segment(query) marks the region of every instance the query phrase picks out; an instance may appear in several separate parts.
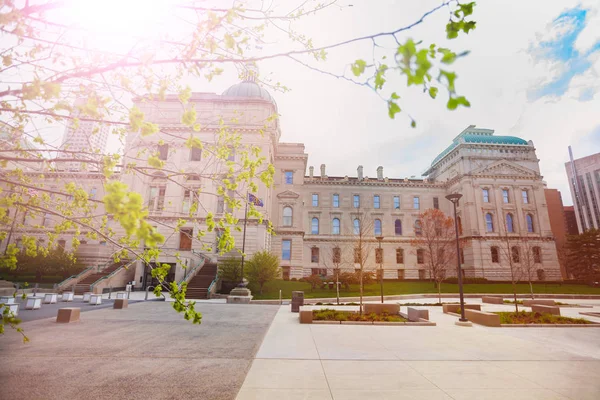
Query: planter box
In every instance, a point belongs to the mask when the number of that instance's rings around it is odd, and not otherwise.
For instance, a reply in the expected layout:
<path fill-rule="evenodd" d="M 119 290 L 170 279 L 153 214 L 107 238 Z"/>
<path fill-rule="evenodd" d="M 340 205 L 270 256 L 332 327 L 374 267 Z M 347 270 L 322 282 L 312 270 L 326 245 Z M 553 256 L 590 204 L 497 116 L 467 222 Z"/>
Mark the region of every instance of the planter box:
<path fill-rule="evenodd" d="M 340 321 L 319 320 L 318 320 L 313 320 L 312 323 L 313 324 L 333 325 L 340 325 Z"/>
<path fill-rule="evenodd" d="M 312 310 L 303 310 L 299 311 L 299 320 L 301 324 L 312 323 L 313 321 L 313 315 Z"/>
<path fill-rule="evenodd" d="M 100 294 L 92 294 L 90 297 L 90 305 L 100 305 L 102 302 L 102 295 Z"/>
<path fill-rule="evenodd" d="M 533 312 L 536 312 L 544 314 L 544 313 L 561 316 L 560 315 L 560 309 L 558 306 L 538 305 L 535 304 L 531 306 Z"/>
<path fill-rule="evenodd" d="M 469 309 L 465 309 L 465 317 L 471 322 L 486 326 L 495 327 L 501 327 L 500 321 L 500 317 L 498 314 L 483 312 L 476 310 Z"/>
<path fill-rule="evenodd" d="M 1 307 L 0 308 L 0 315 L 4 315 L 3 313 L 5 308 L 7 308 L 12 312 L 14 316 L 17 316 L 18 314 L 19 304 L 17 303 L 4 303 L 5 305 Z"/>
<path fill-rule="evenodd" d="M 128 293 L 126 292 L 117 292 L 116 294 L 116 298 L 119 299 L 128 299 Z"/>
<path fill-rule="evenodd" d="M 42 300 L 41 298 L 33 297 L 27 297 L 26 302 L 25 309 L 30 310 L 39 309 L 41 308 Z"/>
<path fill-rule="evenodd" d="M 12 296 L 1 296 L 0 299 L 0 303 L 7 304 L 15 304 L 15 298 Z"/>
<path fill-rule="evenodd" d="M 89 302 L 90 300 L 90 298 L 92 294 L 91 292 L 85 292 L 83 295 L 83 301 L 85 302 Z"/>
<path fill-rule="evenodd" d="M 395 315 L 399 314 L 400 310 L 400 305 L 396 303 L 397 304 L 375 303 L 367 303 L 363 305 L 365 315 L 373 313 L 377 314 L 381 314 L 385 312 L 390 315 Z"/>
<path fill-rule="evenodd" d="M 64 302 L 72 302 L 74 298 L 74 293 L 72 292 L 64 292 L 62 295 L 62 299 L 60 299 Z"/>
<path fill-rule="evenodd" d="M 460 313 L 460 304 L 443 304 L 443 312 L 446 313 Z M 464 304 L 465 311 L 468 309 L 481 311 L 481 305 L 479 304 Z"/>
<path fill-rule="evenodd" d="M 341 321 L 341 324 L 346 325 L 373 325 L 373 322 L 371 321 Z"/>
<path fill-rule="evenodd" d="M 502 297 L 490 296 L 486 296 L 482 297 L 482 303 L 497 304 L 503 304 L 503 299 Z"/>
<path fill-rule="evenodd" d="M 374 320 L 373 325 L 393 325 L 391 326 L 405 325 L 408 323 L 404 322 L 399 322 L 381 321 L 375 321 Z"/>
<path fill-rule="evenodd" d="M 58 294 L 54 293 L 49 293 L 45 294 L 43 303 L 46 304 L 56 304 L 58 301 Z"/>
<path fill-rule="evenodd" d="M 531 299 L 527 300 L 523 300 L 523 306 L 530 307 L 534 305 L 538 305 L 553 306 L 555 305 L 555 301 L 551 299 Z"/>

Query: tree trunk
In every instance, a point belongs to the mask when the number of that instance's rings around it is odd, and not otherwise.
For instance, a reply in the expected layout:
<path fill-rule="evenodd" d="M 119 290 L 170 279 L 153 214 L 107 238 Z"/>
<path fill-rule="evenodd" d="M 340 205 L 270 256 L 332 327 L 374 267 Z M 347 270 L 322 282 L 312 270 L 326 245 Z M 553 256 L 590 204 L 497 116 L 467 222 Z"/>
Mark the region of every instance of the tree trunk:
<path fill-rule="evenodd" d="M 360 303 L 359 312 L 361 316 L 363 312 L 363 273 L 362 267 L 360 271 L 359 283 Z"/>
<path fill-rule="evenodd" d="M 532 301 L 534 298 L 534 293 L 532 284 L 531 280 L 529 282 L 531 295 Z"/>
<path fill-rule="evenodd" d="M 264 283 L 260 283 L 260 285 L 259 294 L 263 295 L 262 294 Z"/>
<path fill-rule="evenodd" d="M 337 272 L 336 275 L 336 293 L 337 303 L 339 306 L 339 272 Z"/>
<path fill-rule="evenodd" d="M 513 280 L 512 285 L 513 289 L 513 293 L 514 299 L 516 313 L 518 313 L 519 312 L 517 300 L 516 287 L 516 285 Z"/>
<path fill-rule="evenodd" d="M 438 282 L 438 300 L 440 304 L 442 303 L 441 300 L 441 282 L 442 281 Z"/>

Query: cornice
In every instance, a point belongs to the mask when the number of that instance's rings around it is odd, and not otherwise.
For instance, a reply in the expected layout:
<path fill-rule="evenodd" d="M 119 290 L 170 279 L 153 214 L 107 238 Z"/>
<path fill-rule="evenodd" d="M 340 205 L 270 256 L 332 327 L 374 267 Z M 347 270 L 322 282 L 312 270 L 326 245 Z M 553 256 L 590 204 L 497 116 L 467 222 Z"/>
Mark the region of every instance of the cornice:
<path fill-rule="evenodd" d="M 304 186 L 313 185 L 351 186 L 385 187 L 419 188 L 425 188 L 444 189 L 446 185 L 430 182 L 415 182 L 414 181 L 402 182 L 369 181 L 360 181 L 354 180 L 350 181 L 340 180 L 332 180 L 317 178 L 312 179 L 305 177 Z"/>

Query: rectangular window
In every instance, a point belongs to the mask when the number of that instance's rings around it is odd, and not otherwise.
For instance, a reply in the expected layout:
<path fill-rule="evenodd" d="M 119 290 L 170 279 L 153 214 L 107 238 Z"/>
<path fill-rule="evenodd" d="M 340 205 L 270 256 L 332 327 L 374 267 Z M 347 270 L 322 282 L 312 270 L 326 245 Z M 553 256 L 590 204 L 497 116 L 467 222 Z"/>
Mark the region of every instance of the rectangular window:
<path fill-rule="evenodd" d="M 398 269 L 398 279 L 401 280 L 405 279 L 405 271 L 402 269 Z"/>
<path fill-rule="evenodd" d="M 377 248 L 376 247 L 375 252 L 376 263 L 380 264 L 383 263 L 383 249 L 381 248 Z"/>
<path fill-rule="evenodd" d="M 190 209 L 190 202 L 191 192 L 189 189 L 185 189 L 187 190 L 184 190 L 184 193 L 182 205 L 182 212 L 185 213 L 189 213 Z"/>
<path fill-rule="evenodd" d="M 317 194 L 312 194 L 312 206 L 314 207 L 318 207 L 319 203 L 319 195 Z"/>
<path fill-rule="evenodd" d="M 420 280 L 424 280 L 426 276 L 425 270 L 424 269 L 420 269 L 418 270 L 419 278 Z"/>
<path fill-rule="evenodd" d="M 353 207 L 355 208 L 359 208 L 360 206 L 360 196 L 358 195 L 354 195 L 353 198 Z"/>
<path fill-rule="evenodd" d="M 488 203 L 489 203 L 489 189 L 484 189 L 482 190 L 483 196 L 483 202 Z"/>
<path fill-rule="evenodd" d="M 191 250 L 192 246 L 193 228 L 182 228 L 180 231 L 180 240 L 179 249 L 182 250 Z"/>
<path fill-rule="evenodd" d="M 341 262 L 341 249 L 338 247 L 337 247 L 333 249 L 332 262 L 335 264 L 340 264 Z"/>
<path fill-rule="evenodd" d="M 282 240 L 282 260 L 291 260 L 291 240 Z"/>
<path fill-rule="evenodd" d="M 335 208 L 339 208 L 339 194 L 334 194 L 333 197 L 333 207 Z"/>
<path fill-rule="evenodd" d="M 94 199 L 96 195 L 97 191 L 97 188 L 93 187 L 90 191 L 89 196 L 90 199 Z"/>
<path fill-rule="evenodd" d="M 415 196 L 414 198 L 413 196 L 413 208 L 416 209 L 420 209 L 420 201 L 419 197 Z"/>
<path fill-rule="evenodd" d="M 357 247 L 355 247 L 354 250 L 354 263 L 361 263 L 361 249 Z"/>
<path fill-rule="evenodd" d="M 193 147 L 190 152 L 190 161 L 201 161 L 201 157 L 202 151 L 200 148 Z"/>
<path fill-rule="evenodd" d="M 417 252 L 417 263 L 420 264 L 424 264 L 424 250 L 422 249 L 418 249 Z"/>
<path fill-rule="evenodd" d="M 217 200 L 217 208 L 216 213 L 218 214 L 222 214 L 224 211 L 224 198 L 220 196 Z"/>
<path fill-rule="evenodd" d="M 285 184 L 293 184 L 293 172 L 291 171 L 286 171 L 284 172 L 285 180 Z"/>
<path fill-rule="evenodd" d="M 158 155 L 160 160 L 167 160 L 168 156 L 168 151 L 169 147 L 168 144 L 163 144 L 158 146 Z"/>
<path fill-rule="evenodd" d="M 507 204 L 508 202 L 509 204 L 509 190 L 507 189 L 503 189 L 502 191 L 503 203 Z"/>
<path fill-rule="evenodd" d="M 319 261 L 319 248 L 315 247 L 311 248 L 311 262 L 314 263 L 318 263 Z"/>
<path fill-rule="evenodd" d="M 164 204 L 166 188 L 164 187 L 156 186 L 150 188 L 150 193 L 148 205 L 151 210 L 160 211 L 164 210 Z"/>
<path fill-rule="evenodd" d="M 229 150 L 228 161 L 235 161 L 235 148 L 229 146 Z"/>
<path fill-rule="evenodd" d="M 434 197 L 433 200 L 433 208 L 435 209 L 439 209 L 439 201 L 438 197 Z"/>
<path fill-rule="evenodd" d="M 394 209 L 400 209 L 400 198 L 399 196 L 395 196 L 393 197 Z"/>
<path fill-rule="evenodd" d="M 379 209 L 380 207 L 380 196 L 378 195 L 374 195 L 373 206 L 375 209 Z"/>
<path fill-rule="evenodd" d="M 58 247 L 60 249 L 64 250 L 66 247 L 66 240 L 62 240 L 62 239 L 57 241 Z"/>
<path fill-rule="evenodd" d="M 399 248 L 397 249 L 396 250 L 396 260 L 397 264 L 403 264 L 404 262 L 404 253 L 403 249 Z"/>
<path fill-rule="evenodd" d="M 528 191 L 526 190 L 522 190 L 522 197 L 524 205 L 529 203 Z"/>

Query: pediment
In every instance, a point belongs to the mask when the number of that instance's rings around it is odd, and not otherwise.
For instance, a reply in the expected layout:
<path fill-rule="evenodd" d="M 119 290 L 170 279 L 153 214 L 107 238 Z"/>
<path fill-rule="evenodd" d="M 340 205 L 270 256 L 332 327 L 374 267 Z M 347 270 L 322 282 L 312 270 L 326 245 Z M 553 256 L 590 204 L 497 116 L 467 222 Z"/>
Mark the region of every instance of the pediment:
<path fill-rule="evenodd" d="M 301 196 L 299 194 L 292 191 L 287 190 L 278 194 L 277 195 L 278 198 L 282 198 L 295 199 L 299 198 Z"/>
<path fill-rule="evenodd" d="M 509 161 L 503 160 L 491 164 L 480 168 L 472 172 L 472 175 L 489 175 L 528 176 L 534 176 L 538 174 L 535 171 L 517 164 Z"/>

